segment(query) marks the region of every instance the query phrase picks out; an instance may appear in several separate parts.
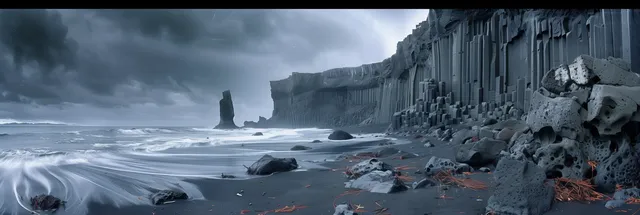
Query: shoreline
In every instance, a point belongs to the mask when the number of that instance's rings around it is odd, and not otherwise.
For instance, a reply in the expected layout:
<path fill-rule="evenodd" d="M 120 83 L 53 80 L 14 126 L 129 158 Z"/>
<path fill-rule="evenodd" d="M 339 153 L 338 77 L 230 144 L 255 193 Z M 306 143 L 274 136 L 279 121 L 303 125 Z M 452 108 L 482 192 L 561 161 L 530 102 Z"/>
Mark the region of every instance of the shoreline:
<path fill-rule="evenodd" d="M 154 206 L 150 205 L 135 205 L 119 207 L 97 203 L 89 204 L 89 215 L 134 214 L 170 215 L 179 214 L 197 215 L 204 214 L 250 214 L 258 215 L 267 211 L 267 214 L 276 214 L 273 210 L 287 206 L 304 207 L 287 214 L 333 215 L 335 204 L 346 202 L 362 206 L 365 211 L 357 214 L 372 215 L 406 215 L 467 214 L 480 215 L 485 214 L 486 202 L 491 194 L 491 189 L 494 183 L 491 174 L 476 171 L 469 177 L 489 185 L 489 189 L 476 191 L 464 188 L 435 186 L 389 194 L 371 193 L 366 191 L 345 195 L 344 182 L 348 181 L 343 172 L 345 167 L 353 165 L 359 161 L 346 159 L 319 163 L 327 169 L 317 168 L 300 171 L 286 172 L 240 180 L 218 179 L 190 179 L 185 181 L 197 185 L 206 200 L 196 200 L 178 201 L 171 204 Z M 401 141 L 407 140 L 411 143 L 388 145 L 403 151 L 419 154 L 416 158 L 400 159 L 392 156 L 378 159 L 395 166 L 408 166 L 408 170 L 403 171 L 403 175 L 411 176 L 415 181 L 422 179 L 424 175 L 415 173 L 416 170 L 422 170 L 431 156 L 453 158 L 456 145 L 425 136 L 436 147 L 424 147 L 421 139 L 417 139 L 412 135 L 407 137 L 392 135 L 387 137 L 395 138 Z M 627 205 L 613 210 L 605 209 L 603 200 L 589 204 L 575 203 L 555 203 L 550 211 L 544 214 L 559 215 L 600 214 L 620 214 L 622 210 L 627 210 L 626 214 L 631 214 L 640 209 L 639 205 Z M 382 207 L 387 209 L 385 213 L 374 213 L 373 211 Z M 380 133 L 378 131 L 366 133 Z M 354 130 L 344 129 L 349 132 Z M 411 186 L 410 181 L 406 185 Z M 241 191 L 243 196 L 238 195 Z"/>

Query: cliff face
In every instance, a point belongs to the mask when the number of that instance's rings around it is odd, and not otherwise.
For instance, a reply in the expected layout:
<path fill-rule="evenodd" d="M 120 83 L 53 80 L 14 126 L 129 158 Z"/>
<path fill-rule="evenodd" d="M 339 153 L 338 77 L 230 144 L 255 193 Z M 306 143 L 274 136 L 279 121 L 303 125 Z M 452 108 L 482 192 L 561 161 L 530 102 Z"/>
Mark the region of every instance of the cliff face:
<path fill-rule="evenodd" d="M 500 105 L 511 101 L 516 108 L 527 111 L 531 92 L 539 88 L 539 83 L 546 72 L 561 64 L 568 64 L 583 53 L 598 58 L 616 57 L 631 62 L 631 71 L 640 71 L 640 17 L 640 11 L 623 9 L 583 10 L 453 10 L 439 9 L 430 11 L 427 20 L 419 24 L 412 34 L 399 43 L 395 54 L 382 62 L 351 68 L 341 68 L 313 74 L 294 73 L 287 79 L 271 82 L 271 89 L 274 106 L 273 116 L 270 121 L 299 127 L 318 126 L 340 126 L 364 123 L 388 123 L 393 121 L 394 113 L 408 108 L 422 101 L 432 101 L 439 96 L 445 96 L 450 99 L 449 104 L 458 102 L 463 105 L 478 105 L 485 103 Z"/>

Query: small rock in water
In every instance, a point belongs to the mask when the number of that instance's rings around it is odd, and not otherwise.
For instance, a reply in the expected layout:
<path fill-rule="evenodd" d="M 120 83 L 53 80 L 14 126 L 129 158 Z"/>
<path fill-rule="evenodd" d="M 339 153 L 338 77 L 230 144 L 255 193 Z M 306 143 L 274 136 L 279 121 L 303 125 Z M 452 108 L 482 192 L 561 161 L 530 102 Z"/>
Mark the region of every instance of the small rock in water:
<path fill-rule="evenodd" d="M 151 200 L 154 205 L 166 204 L 171 203 L 176 201 L 174 200 L 184 200 L 188 199 L 188 195 L 185 193 L 181 191 L 166 190 L 162 190 L 151 195 Z"/>
<path fill-rule="evenodd" d="M 56 197 L 50 195 L 46 195 L 43 194 L 30 198 L 31 206 L 34 210 L 50 211 L 54 211 L 60 208 L 64 203 L 63 201 Z"/>
<path fill-rule="evenodd" d="M 261 132 L 257 132 L 252 135 L 253 136 L 263 136 L 263 133 Z"/>
<path fill-rule="evenodd" d="M 312 143 L 320 143 L 323 141 L 317 140 L 313 140 Z"/>
<path fill-rule="evenodd" d="M 236 178 L 236 176 L 232 175 L 230 175 L 222 173 L 221 176 L 221 178 Z"/>
<path fill-rule="evenodd" d="M 293 151 L 308 150 L 312 148 L 310 147 L 299 145 L 295 145 L 297 146 L 293 146 L 290 150 Z"/>
<path fill-rule="evenodd" d="M 333 140 L 347 140 L 355 138 L 350 134 L 347 132 L 340 130 L 336 130 L 330 134 L 328 138 L 328 139 Z"/>

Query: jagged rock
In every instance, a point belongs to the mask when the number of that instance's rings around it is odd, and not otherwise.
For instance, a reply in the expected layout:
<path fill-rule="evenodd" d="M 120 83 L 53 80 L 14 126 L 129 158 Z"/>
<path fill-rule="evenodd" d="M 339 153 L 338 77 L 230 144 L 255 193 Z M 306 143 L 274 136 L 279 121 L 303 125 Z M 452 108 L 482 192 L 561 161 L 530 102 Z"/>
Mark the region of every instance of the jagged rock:
<path fill-rule="evenodd" d="M 425 175 L 430 176 L 432 176 L 440 172 L 444 171 L 448 171 L 455 174 L 460 174 L 463 172 L 471 172 L 472 170 L 468 165 L 464 164 L 458 164 L 449 159 L 432 156 L 429 160 L 425 166 Z"/>
<path fill-rule="evenodd" d="M 185 193 L 181 191 L 169 190 L 164 190 L 153 193 L 150 198 L 152 202 L 152 204 L 157 205 L 159 205 L 167 203 L 171 201 L 181 200 L 185 200 L 188 199 L 188 195 Z"/>
<path fill-rule="evenodd" d="M 328 137 L 328 139 L 333 140 L 347 140 L 355 138 L 350 134 L 347 132 L 340 130 L 334 130 Z"/>
<path fill-rule="evenodd" d="M 507 145 L 504 141 L 487 138 L 484 138 L 480 140 L 471 144 L 467 144 L 459 146 L 455 158 L 456 162 L 464 163 L 468 164 L 472 166 L 482 166 L 496 161 L 499 156 L 501 151 L 507 149 Z"/>
<path fill-rule="evenodd" d="M 253 134 L 251 135 L 253 136 L 261 136 L 265 135 L 261 132 L 257 132 Z"/>
<path fill-rule="evenodd" d="M 599 135 L 613 135 L 619 133 L 624 125 L 631 121 L 640 121 L 640 119 L 634 119 L 634 115 L 638 114 L 638 108 L 640 104 L 640 87 L 615 86 L 603 85 L 594 85 L 588 103 L 588 113 L 586 119 L 592 125 L 596 127 Z"/>
<path fill-rule="evenodd" d="M 44 211 L 54 211 L 60 208 L 64 203 L 63 201 L 58 198 L 51 195 L 40 194 L 31 198 L 30 199 L 30 204 L 33 210 Z"/>
<path fill-rule="evenodd" d="M 423 178 L 422 180 L 418 181 L 412 183 L 412 189 L 416 189 L 423 188 L 429 186 L 434 186 L 438 184 L 432 180 L 427 178 Z"/>
<path fill-rule="evenodd" d="M 340 205 L 336 205 L 334 214 L 332 215 L 358 215 L 357 212 L 356 214 L 350 204 L 338 204 Z"/>
<path fill-rule="evenodd" d="M 397 192 L 404 191 L 408 189 L 406 185 L 399 179 L 395 176 L 394 172 L 390 170 L 384 171 L 374 170 L 362 176 L 345 183 L 345 188 L 350 189 L 357 189 L 366 190 L 373 193 L 392 193 Z"/>
<path fill-rule="evenodd" d="M 349 168 L 346 172 L 349 177 L 353 178 L 357 178 L 368 173 L 372 171 L 382 171 L 393 170 L 392 166 L 377 159 L 373 158 L 366 160 L 358 163 Z"/>
<path fill-rule="evenodd" d="M 293 151 L 308 150 L 313 148 L 301 145 L 296 145 L 294 146 L 289 150 Z"/>
<path fill-rule="evenodd" d="M 527 123 L 536 136 L 542 141 L 553 142 L 558 136 L 578 140 L 581 134 L 585 133 L 582 126 L 582 122 L 581 105 L 574 100 L 573 99 L 561 97 L 551 98 L 545 96 L 536 91 L 533 93 L 531 101 L 531 109 L 527 118 Z"/>
<path fill-rule="evenodd" d="M 533 158 L 533 159 L 537 161 L 538 166 L 544 170 L 548 176 L 553 175 L 560 177 L 575 179 L 581 179 L 587 174 L 591 167 L 587 163 L 587 159 L 584 155 L 584 153 L 575 140 L 565 139 L 558 143 L 548 144 L 544 145 L 537 150 Z"/>
<path fill-rule="evenodd" d="M 310 143 L 322 143 L 322 141 L 318 140 L 314 140 Z"/>
<path fill-rule="evenodd" d="M 515 160 L 507 158 L 502 158 L 498 163 L 493 175 L 496 182 L 497 182 L 492 195 L 488 200 L 488 204 L 486 208 L 487 212 L 492 212 L 495 214 L 518 214 L 541 215 L 550 209 L 554 198 L 554 189 L 551 181 L 547 181 L 545 173 L 542 169 L 538 167 L 532 162 Z"/>
<path fill-rule="evenodd" d="M 507 142 L 509 142 L 512 137 L 515 133 L 516 131 L 513 129 L 509 127 L 505 127 L 507 128 L 504 128 L 499 132 L 496 134 L 495 139 Z"/>
<path fill-rule="evenodd" d="M 498 123 L 498 121 L 496 119 L 492 118 L 486 118 L 488 119 L 484 119 L 482 123 L 483 126 L 487 126 L 492 125 Z"/>
<path fill-rule="evenodd" d="M 596 169 L 597 174 L 594 180 L 594 183 L 599 190 L 610 192 L 615 191 L 616 185 L 629 186 L 637 185 L 640 180 L 640 158 L 637 152 L 627 139 L 615 140 L 610 147 L 614 147 L 616 148 L 607 159 L 597 165 Z"/>
<path fill-rule="evenodd" d="M 630 67 L 628 63 L 620 59 L 609 57 L 606 59 L 600 59 L 585 55 L 579 55 L 569 67 L 570 75 L 571 80 L 580 85 L 593 84 L 602 84 L 622 86 L 640 86 L 640 75 L 630 72 Z"/>
<path fill-rule="evenodd" d="M 532 159 L 534 154 L 541 144 L 533 138 L 533 134 L 529 133 L 524 133 L 526 134 L 519 135 L 512 143 L 509 149 L 510 154 L 512 159 L 520 160 L 528 158 Z"/>
<path fill-rule="evenodd" d="M 610 209 L 619 207 L 625 204 L 628 199 L 633 198 L 640 198 L 640 189 L 636 188 L 626 188 L 628 189 L 624 189 L 616 191 L 613 196 L 613 199 L 606 202 L 605 207 L 609 208 Z"/>
<path fill-rule="evenodd" d="M 285 172 L 293 170 L 298 168 L 297 162 L 295 158 L 275 158 L 270 155 L 265 155 L 255 162 L 249 167 L 247 167 L 247 174 L 252 175 L 267 175 L 278 172 Z"/>
<path fill-rule="evenodd" d="M 233 120 L 234 116 L 235 116 L 232 98 L 229 90 L 227 90 L 222 93 L 223 94 L 223 98 L 221 99 L 219 103 L 220 107 L 220 123 L 214 128 L 219 129 L 233 129 L 238 128 L 235 124 Z"/>

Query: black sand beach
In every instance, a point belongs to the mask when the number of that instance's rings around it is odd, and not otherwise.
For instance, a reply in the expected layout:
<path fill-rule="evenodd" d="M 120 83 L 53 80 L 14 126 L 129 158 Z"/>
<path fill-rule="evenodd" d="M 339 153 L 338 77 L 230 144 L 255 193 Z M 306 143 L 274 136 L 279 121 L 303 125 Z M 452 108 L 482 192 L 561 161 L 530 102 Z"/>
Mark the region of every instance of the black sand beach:
<path fill-rule="evenodd" d="M 130 206 L 118 208 L 112 206 L 91 204 L 89 214 L 96 215 L 127 214 L 142 214 L 169 215 L 182 214 L 189 215 L 212 214 L 273 214 L 330 215 L 334 213 L 334 204 L 345 203 L 362 206 L 358 214 L 433 215 L 485 214 L 486 201 L 491 194 L 493 179 L 491 174 L 477 171 L 468 177 L 486 183 L 489 188 L 485 190 L 475 190 L 450 186 L 437 186 L 418 189 L 410 189 L 404 192 L 388 194 L 370 193 L 365 191 L 345 193 L 344 182 L 347 181 L 343 172 L 345 167 L 355 164 L 359 160 L 342 160 L 324 164 L 328 169 L 315 169 L 299 172 L 286 172 L 248 180 L 194 180 L 189 182 L 195 183 L 202 191 L 206 200 L 193 200 L 158 206 Z M 414 172 L 423 169 L 428 159 L 433 156 L 453 158 L 455 145 L 430 138 L 435 147 L 424 147 L 420 139 L 403 137 L 412 141 L 407 144 L 399 144 L 392 146 L 403 151 L 417 153 L 418 157 L 406 159 L 395 157 L 388 157 L 379 159 L 396 167 L 404 166 L 408 169 L 402 172 L 418 181 L 425 176 Z M 628 205 L 612 210 L 604 208 L 604 202 L 578 203 L 555 203 L 550 211 L 545 214 L 554 215 L 603 214 L 635 214 L 640 208 L 636 205 Z M 290 207 L 297 206 L 292 212 L 274 212 L 286 206 Z M 367 132 L 379 132 L 381 131 L 370 127 Z M 387 208 L 383 212 L 379 212 L 382 208 Z"/>

